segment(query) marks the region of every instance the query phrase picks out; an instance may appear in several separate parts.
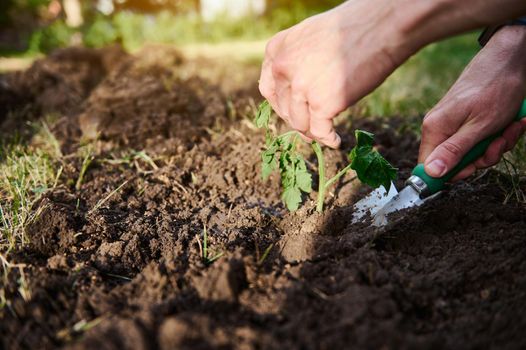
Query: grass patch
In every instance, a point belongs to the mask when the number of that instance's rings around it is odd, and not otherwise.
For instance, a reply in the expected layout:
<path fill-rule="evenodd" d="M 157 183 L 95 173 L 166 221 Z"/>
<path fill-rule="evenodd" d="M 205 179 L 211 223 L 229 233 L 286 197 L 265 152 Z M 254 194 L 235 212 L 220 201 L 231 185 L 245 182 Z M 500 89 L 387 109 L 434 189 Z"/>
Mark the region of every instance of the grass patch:
<path fill-rule="evenodd" d="M 39 147 L 22 144 L 0 145 L 0 248 L 9 250 L 26 243 L 25 230 L 28 225 L 37 218 L 43 208 L 33 210 L 33 206 L 43 193 L 57 186 L 62 170 L 57 158 L 57 142 L 45 124 L 41 124 L 41 130 L 34 137 L 39 140 Z"/>

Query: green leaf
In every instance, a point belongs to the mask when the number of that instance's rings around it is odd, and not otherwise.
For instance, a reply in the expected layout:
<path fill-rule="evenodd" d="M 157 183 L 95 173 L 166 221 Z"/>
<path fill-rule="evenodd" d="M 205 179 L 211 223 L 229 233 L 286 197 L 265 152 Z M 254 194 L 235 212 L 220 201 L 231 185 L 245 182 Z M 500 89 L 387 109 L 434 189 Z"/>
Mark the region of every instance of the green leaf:
<path fill-rule="evenodd" d="M 289 151 L 282 150 L 280 157 L 279 164 L 281 178 L 282 186 L 285 189 L 292 187 L 295 187 L 295 172 L 293 164 L 291 160 L 291 155 Z"/>
<path fill-rule="evenodd" d="M 273 171 L 277 169 L 278 165 L 277 157 L 280 150 L 280 142 L 279 138 L 273 137 L 271 133 L 267 131 L 266 142 L 268 148 L 261 153 L 262 165 L 262 177 L 265 181 L 268 177 Z"/>
<path fill-rule="evenodd" d="M 376 188 L 382 185 L 389 191 L 391 185 L 391 181 L 396 179 L 397 169 L 395 168 L 376 151 L 373 151 L 372 155 L 372 159 L 371 163 L 367 169 L 365 176 L 367 180 L 366 179 L 366 183 L 375 188 Z"/>
<path fill-rule="evenodd" d="M 282 194 L 282 199 L 287 207 L 289 211 L 294 211 L 298 209 L 299 205 L 301 202 L 301 192 L 299 188 L 295 187 L 287 187 L 289 188 L 285 188 Z"/>
<path fill-rule="evenodd" d="M 355 170 L 360 181 L 371 186 L 371 187 L 376 188 L 382 185 L 389 191 L 391 185 L 391 181 L 396 179 L 397 169 L 392 166 L 388 161 L 384 159 L 380 153 L 373 148 L 374 135 L 370 133 L 359 130 L 357 130 L 355 134 L 357 139 L 357 144 L 352 150 L 349 155 L 349 159 L 351 162 L 351 168 Z"/>
<path fill-rule="evenodd" d="M 374 134 L 373 134 L 369 132 L 357 129 L 356 131 L 355 129 L 355 137 L 357 142 L 356 145 L 358 147 L 366 146 L 370 146 L 372 147 L 374 143 Z"/>
<path fill-rule="evenodd" d="M 291 211 L 298 209 L 302 199 L 302 192 L 308 193 L 312 191 L 312 177 L 307 169 L 305 161 L 301 155 L 297 153 L 295 144 L 298 136 L 295 132 L 289 132 L 275 137 L 268 127 L 272 109 L 268 102 L 264 101 L 260 105 L 256 114 L 254 122 L 257 127 L 266 129 L 265 141 L 266 149 L 261 152 L 262 165 L 261 166 L 262 176 L 264 180 L 268 178 L 272 172 L 278 169 L 281 177 L 282 193 L 281 197 L 287 208 Z"/>
<path fill-rule="evenodd" d="M 266 180 L 270 175 L 277 167 L 277 162 L 274 157 L 270 162 L 266 162 L 264 160 L 262 163 L 262 176 L 263 180 Z"/>
<path fill-rule="evenodd" d="M 276 141 L 276 139 L 268 129 L 265 135 L 265 143 L 266 147 L 271 147 Z"/>
<path fill-rule="evenodd" d="M 256 127 L 260 128 L 265 127 L 263 128 L 268 128 L 268 126 L 272 110 L 272 109 L 268 101 L 265 100 L 259 105 L 258 110 L 256 114 L 254 122 L 256 126 Z"/>
<path fill-rule="evenodd" d="M 305 162 L 302 156 L 298 155 L 296 159 L 295 181 L 300 190 L 309 194 L 312 190 L 312 176 L 308 171 Z"/>

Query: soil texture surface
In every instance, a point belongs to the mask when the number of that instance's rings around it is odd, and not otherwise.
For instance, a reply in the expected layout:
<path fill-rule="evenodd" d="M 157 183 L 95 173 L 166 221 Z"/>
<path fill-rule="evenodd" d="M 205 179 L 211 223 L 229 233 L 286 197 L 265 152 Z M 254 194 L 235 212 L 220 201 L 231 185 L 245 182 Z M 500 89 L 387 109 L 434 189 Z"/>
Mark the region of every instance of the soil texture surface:
<path fill-rule="evenodd" d="M 102 50 L 72 49 L 59 51 L 37 62 L 27 71 L 0 76 L 0 122 L 4 139 L 14 129 L 31 141 L 27 123 L 54 114 L 50 129 L 61 145 L 63 172 L 57 187 L 45 193 L 34 207 L 42 213 L 26 230 L 28 244 L 5 255 L 9 262 L 23 266 L 23 277 L 30 295 L 20 295 L 21 269 L 6 270 L 6 277 L 0 281 L 8 302 L 0 311 L 0 347 L 7 349 L 268 349 L 526 349 L 526 206 L 511 199 L 505 203 L 504 176 L 494 171 L 455 185 L 436 199 L 415 210 L 399 213 L 383 231 L 364 223 L 351 224 L 353 203 L 368 192 L 348 174 L 329 194 L 324 215 L 314 212 L 314 192 L 297 212 L 288 213 L 281 202 L 279 179 L 274 174 L 267 182 L 261 179 L 259 154 L 265 137 L 251 122 L 255 106 L 260 100 L 257 90 L 258 67 L 246 64 L 189 61 L 172 49 L 154 47 L 132 56 L 115 47 Z M 338 123 L 343 140 L 342 150 L 325 150 L 329 174 L 345 165 L 347 153 L 353 145 L 352 130 L 358 128 L 375 133 L 380 152 L 400 170 L 399 189 L 415 164 L 419 141 L 417 135 L 404 128 L 408 118 L 368 119 L 352 116 Z M 83 158 L 88 146 L 94 157 L 79 185 Z M 310 170 L 316 169 L 316 159 L 304 147 Z M 204 231 L 207 235 L 205 260 Z"/>

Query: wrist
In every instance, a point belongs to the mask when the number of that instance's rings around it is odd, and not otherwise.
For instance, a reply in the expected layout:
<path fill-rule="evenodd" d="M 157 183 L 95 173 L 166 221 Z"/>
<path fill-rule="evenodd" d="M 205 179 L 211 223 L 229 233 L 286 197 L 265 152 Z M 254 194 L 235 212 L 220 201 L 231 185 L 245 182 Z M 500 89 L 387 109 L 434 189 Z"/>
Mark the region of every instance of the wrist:
<path fill-rule="evenodd" d="M 526 52 L 526 26 L 520 25 L 510 25 L 502 28 L 492 36 L 492 38 L 488 41 L 488 45 L 492 47 L 496 47 L 500 48 L 504 50 L 508 50 Z"/>
<path fill-rule="evenodd" d="M 523 82 L 526 81 L 526 66 L 525 62 L 526 52 L 526 26 L 518 25 L 510 25 L 502 28 L 497 32 L 493 36 L 482 50 L 483 51 L 489 52 L 502 62 L 505 62 L 506 66 L 508 66 L 509 70 L 515 72 L 516 74 Z"/>
<path fill-rule="evenodd" d="M 498 23 L 502 23 L 513 18 L 517 18 L 526 11 L 526 2 L 518 4 L 516 0 L 485 1 L 473 0 L 436 0 L 432 1 L 412 0 L 400 0 L 395 3 L 399 14 L 397 19 L 401 24 L 400 30 L 406 45 L 413 51 L 417 50 L 430 43 L 456 34 Z"/>

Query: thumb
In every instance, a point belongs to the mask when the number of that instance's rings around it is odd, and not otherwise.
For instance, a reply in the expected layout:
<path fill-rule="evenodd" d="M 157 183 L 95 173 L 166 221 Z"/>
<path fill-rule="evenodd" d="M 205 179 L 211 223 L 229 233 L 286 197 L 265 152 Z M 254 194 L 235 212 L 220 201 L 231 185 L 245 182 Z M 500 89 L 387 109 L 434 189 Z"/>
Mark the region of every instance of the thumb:
<path fill-rule="evenodd" d="M 459 131 L 453 135 L 437 146 L 425 160 L 424 166 L 427 174 L 433 177 L 442 177 L 457 165 L 465 154 L 477 143 L 480 135 L 473 131 L 473 125 L 459 129 Z"/>

